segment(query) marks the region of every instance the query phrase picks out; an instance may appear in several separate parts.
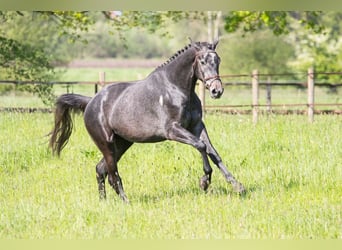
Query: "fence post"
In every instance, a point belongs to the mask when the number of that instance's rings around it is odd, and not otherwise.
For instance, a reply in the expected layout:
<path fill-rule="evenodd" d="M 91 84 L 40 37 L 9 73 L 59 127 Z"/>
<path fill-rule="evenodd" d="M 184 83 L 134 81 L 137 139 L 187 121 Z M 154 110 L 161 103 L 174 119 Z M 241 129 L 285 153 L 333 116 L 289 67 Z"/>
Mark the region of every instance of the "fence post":
<path fill-rule="evenodd" d="M 308 118 L 310 123 L 312 123 L 314 120 L 314 70 L 313 68 L 309 68 L 308 71 L 308 78 L 307 82 L 308 86 Z"/>
<path fill-rule="evenodd" d="M 253 118 L 253 122 L 255 125 L 258 121 L 258 117 L 259 101 L 259 93 L 258 84 L 259 86 L 258 77 L 258 70 L 253 70 L 252 77 L 252 108 Z"/>
<path fill-rule="evenodd" d="M 105 72 L 99 72 L 99 82 L 98 82 L 101 88 L 104 86 L 105 82 Z M 98 84 L 95 84 L 95 95 L 98 91 Z"/>
<path fill-rule="evenodd" d="M 267 109 L 267 113 L 270 114 L 272 110 L 271 107 L 272 103 L 271 92 L 272 88 L 271 83 L 271 79 L 272 78 L 268 77 L 266 88 L 266 101 Z"/>

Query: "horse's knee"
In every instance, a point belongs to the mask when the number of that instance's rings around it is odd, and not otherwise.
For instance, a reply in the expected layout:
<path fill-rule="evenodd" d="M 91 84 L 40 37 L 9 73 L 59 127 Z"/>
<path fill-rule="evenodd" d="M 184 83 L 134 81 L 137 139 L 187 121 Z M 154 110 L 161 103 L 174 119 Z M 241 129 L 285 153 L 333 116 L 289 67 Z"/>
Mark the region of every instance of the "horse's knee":
<path fill-rule="evenodd" d="M 205 143 L 200 140 L 197 142 L 196 142 L 194 146 L 197 147 L 195 148 L 202 152 L 206 152 L 206 147 Z"/>

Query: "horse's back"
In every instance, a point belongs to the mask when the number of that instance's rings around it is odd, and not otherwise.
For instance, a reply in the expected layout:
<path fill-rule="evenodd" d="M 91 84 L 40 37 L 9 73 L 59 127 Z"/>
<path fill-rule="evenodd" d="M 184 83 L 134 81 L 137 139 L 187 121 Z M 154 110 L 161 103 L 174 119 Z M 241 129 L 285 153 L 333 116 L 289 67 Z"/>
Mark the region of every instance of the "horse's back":
<path fill-rule="evenodd" d="M 126 82 L 121 82 L 123 83 L 113 83 L 109 85 L 106 86 L 94 96 L 87 106 L 86 113 L 97 112 L 106 108 L 106 106 L 111 106 L 119 97 L 124 91 L 126 89 L 133 84 L 130 82 L 124 83 Z"/>

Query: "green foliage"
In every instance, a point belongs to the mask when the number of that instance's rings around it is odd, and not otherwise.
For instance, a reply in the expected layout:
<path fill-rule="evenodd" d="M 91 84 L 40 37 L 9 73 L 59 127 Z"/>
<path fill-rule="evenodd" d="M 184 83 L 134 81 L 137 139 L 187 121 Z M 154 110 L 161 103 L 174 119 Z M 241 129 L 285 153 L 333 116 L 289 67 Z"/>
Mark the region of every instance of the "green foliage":
<path fill-rule="evenodd" d="M 81 32 L 87 32 L 92 24 L 94 24 L 94 20 L 90 18 L 86 12 L 64 11 L 56 11 L 52 12 L 41 12 L 43 16 L 47 17 L 49 19 L 53 19 L 56 21 L 59 28 L 59 36 L 67 36 L 70 42 L 74 42 L 78 41 L 82 39 Z M 85 41 L 87 40 L 82 40 Z"/>
<path fill-rule="evenodd" d="M 225 30 L 228 32 L 235 32 L 241 30 L 244 37 L 256 40 L 256 44 L 250 43 L 249 47 L 242 38 L 242 46 L 236 45 L 241 52 L 242 58 L 247 54 L 246 59 L 256 57 L 254 62 L 246 62 L 247 65 L 258 65 L 256 68 L 271 72 L 283 73 L 289 70 L 296 72 L 305 72 L 310 67 L 314 67 L 316 72 L 340 72 L 342 64 L 340 32 L 341 34 L 341 21 L 342 14 L 339 12 L 327 12 L 307 11 L 303 12 L 285 11 L 235 11 L 228 14 L 225 19 Z M 270 29 L 276 36 L 283 35 L 279 40 L 279 46 L 274 43 L 275 39 L 265 41 L 265 46 L 259 46 L 258 42 L 260 38 L 260 30 Z M 322 74 L 317 76 L 317 80 L 324 80 L 333 83 L 339 83 L 340 79 L 340 75 L 334 75 Z M 261 53 L 254 54 L 255 51 L 261 51 Z M 229 64 L 234 68 L 234 64 Z M 249 34 L 254 31 L 253 35 Z M 276 60 L 277 56 L 280 60 Z M 277 63 L 282 61 L 282 64 Z"/>
<path fill-rule="evenodd" d="M 323 34 L 311 34 L 294 24 L 292 24 L 292 29 L 296 30 L 289 35 L 289 42 L 293 44 L 296 51 L 296 57 L 294 61 L 290 62 L 291 66 L 297 71 L 304 71 L 313 66 L 316 72 L 340 72 L 342 65 L 342 58 L 341 49 L 342 41 L 339 35 L 342 30 L 341 22 L 337 21 L 342 17 L 342 14 L 338 12 L 327 12 L 321 16 L 322 22 L 326 27 Z M 339 75 L 317 74 L 316 79 L 332 83 L 340 83 L 341 77 Z"/>
<path fill-rule="evenodd" d="M 291 31 L 290 26 L 290 20 L 293 19 L 297 20 L 300 23 L 307 29 L 311 30 L 315 33 L 322 33 L 325 27 L 321 23 L 321 18 L 320 12 L 310 11 L 305 12 L 271 11 L 234 11 L 225 17 L 225 30 L 228 32 L 234 32 L 238 30 L 242 25 L 243 32 L 252 32 L 266 27 L 272 31 L 276 35 L 286 34 Z"/>
<path fill-rule="evenodd" d="M 111 25 L 102 22 L 98 22 L 94 25 L 95 29 L 87 34 L 87 43 L 83 44 L 77 44 L 74 49 L 78 53 L 78 57 L 82 58 L 142 58 L 146 59 L 151 58 L 159 58 L 164 57 L 166 58 L 174 52 L 167 44 L 167 39 L 159 36 L 161 35 L 150 33 L 146 33 L 146 31 L 135 27 L 125 31 L 120 31 L 120 35 L 115 35 L 113 31 Z"/>
<path fill-rule="evenodd" d="M 230 74 L 243 74 L 250 73 L 254 69 L 258 69 L 260 73 L 264 73 L 264 74 L 277 72 L 278 73 L 285 73 L 291 71 L 286 62 L 294 59 L 295 53 L 293 46 L 282 39 L 282 38 L 274 36 L 270 31 L 258 31 L 252 36 L 248 36 L 242 37 L 240 32 L 226 36 L 219 45 L 218 51 L 222 60 L 221 67 L 221 71 Z"/>
<path fill-rule="evenodd" d="M 52 71 L 52 68 L 47 57 L 43 51 L 39 50 L 35 50 L 32 46 L 25 44 L 20 43 L 12 39 L 3 37 L 0 36 L 0 65 L 2 69 L 7 69 L 6 74 L 7 72 L 9 78 L 15 78 L 22 80 L 34 79 L 35 78 L 38 82 L 45 78 L 46 72 Z"/>
<path fill-rule="evenodd" d="M 47 57 L 43 51 L 34 49 L 30 45 L 19 43 L 16 40 L 0 37 L 0 61 L 1 73 L 8 79 L 15 79 L 21 81 L 27 80 L 35 82 L 35 81 L 40 82 L 49 79 L 53 73 L 53 69 Z M 16 89 L 33 93 L 37 93 L 45 104 L 51 104 L 54 98 L 51 85 L 33 84 L 35 85 L 18 85 Z"/>
<path fill-rule="evenodd" d="M 342 17 L 342 13 L 336 12 L 328 12 L 323 18 L 328 27 L 327 27 L 325 35 L 323 38 L 319 36 L 312 38 L 313 42 L 308 44 L 308 48 L 314 58 L 313 66 L 316 72 L 341 72 L 342 64 L 342 55 L 341 51 L 342 45 L 342 40 L 340 35 L 342 31 L 342 25 L 340 21 Z M 334 83 L 341 83 L 341 75 L 319 75 L 318 78 L 319 80 L 323 80 Z"/>
<path fill-rule="evenodd" d="M 174 23 L 184 19 L 189 20 L 199 18 L 200 15 L 196 12 L 172 11 L 129 11 L 115 12 L 112 11 L 108 12 L 103 12 L 113 27 L 115 31 L 128 30 L 132 28 L 143 28 L 151 33 L 158 32 L 162 35 L 167 34 L 167 30 L 163 30 L 170 22 L 170 21 Z"/>
<path fill-rule="evenodd" d="M 1 12 L 2 22 L 0 20 L 0 67 L 1 65 L 0 75 L 2 79 L 6 79 L 20 81 L 25 81 L 40 82 L 49 81 L 55 73 L 53 63 L 54 61 L 58 61 L 56 54 L 49 53 L 54 50 L 53 33 L 53 26 L 49 26 L 49 24 L 32 14 L 25 12 L 15 13 L 17 12 Z M 20 91 L 25 91 L 37 94 L 46 105 L 50 105 L 54 100 L 53 87 L 50 85 L 41 84 L 23 85 L 18 84 L 15 88 Z M 47 30 L 48 27 L 52 28 L 48 33 Z"/>
<path fill-rule="evenodd" d="M 135 144 L 122 158 L 119 167 L 125 190 L 132 203 L 128 206 L 122 203 L 113 190 L 107 186 L 108 199 L 103 202 L 98 201 L 95 167 L 101 156 L 85 130 L 81 116 L 75 116 L 75 130 L 61 158 L 53 158 L 47 148 L 47 138 L 43 136 L 49 132 L 53 124 L 53 114 L 10 114 L 0 113 L 0 139 L 2 143 L 0 163 L 0 237 L 4 239 L 246 239 L 341 239 L 340 198 L 342 194 L 341 177 L 341 167 L 342 142 L 338 136 L 342 128 L 341 116 L 318 116 L 315 123 L 308 125 L 306 117 L 294 116 L 263 117 L 257 126 L 253 126 L 250 116 L 207 115 L 206 120 L 208 131 L 214 144 L 232 173 L 247 186 L 248 192 L 244 198 L 234 194 L 218 170 L 214 168 L 211 189 L 205 194 L 198 188 L 198 178 L 203 175 L 200 153 L 189 146 L 168 142 L 157 144 Z"/>

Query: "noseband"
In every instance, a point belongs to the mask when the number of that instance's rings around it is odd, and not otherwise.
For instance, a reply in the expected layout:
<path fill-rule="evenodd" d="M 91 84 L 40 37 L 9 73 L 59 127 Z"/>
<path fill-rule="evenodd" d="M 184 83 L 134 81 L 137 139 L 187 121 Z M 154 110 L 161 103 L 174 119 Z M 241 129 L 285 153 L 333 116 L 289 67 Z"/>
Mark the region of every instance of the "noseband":
<path fill-rule="evenodd" d="M 210 76 L 206 78 L 204 76 L 201 70 L 199 70 L 200 78 L 199 76 L 200 81 L 201 79 L 205 85 L 206 88 L 210 88 L 212 82 L 217 79 L 220 79 L 220 76 L 218 75 Z M 193 65 L 193 72 L 195 72 L 196 65 L 198 67 L 200 67 L 200 63 L 199 56 L 200 56 L 206 53 L 216 53 L 214 52 L 197 52 L 195 58 Z M 208 84 L 208 80 L 209 82 Z"/>

